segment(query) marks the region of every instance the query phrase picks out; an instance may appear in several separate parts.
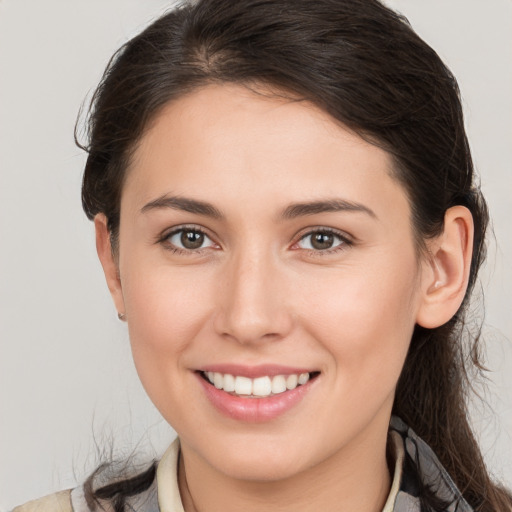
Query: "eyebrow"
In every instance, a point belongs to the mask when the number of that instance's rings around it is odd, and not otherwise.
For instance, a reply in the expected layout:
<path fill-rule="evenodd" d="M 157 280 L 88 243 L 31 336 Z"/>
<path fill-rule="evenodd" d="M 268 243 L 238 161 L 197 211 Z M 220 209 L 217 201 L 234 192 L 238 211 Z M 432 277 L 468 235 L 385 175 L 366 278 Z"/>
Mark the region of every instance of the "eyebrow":
<path fill-rule="evenodd" d="M 373 218 L 377 218 L 376 214 L 369 208 L 359 203 L 358 203 L 336 198 L 326 200 L 300 203 L 292 204 L 285 209 L 282 214 L 282 218 L 287 219 L 292 219 L 303 216 L 314 215 L 322 213 L 335 212 L 361 212 L 367 214 Z"/>
<path fill-rule="evenodd" d="M 224 216 L 218 209 L 209 203 L 193 199 L 177 196 L 172 196 L 164 195 L 148 203 L 141 208 L 141 213 L 145 213 L 152 210 L 169 208 L 171 209 L 185 211 L 191 213 L 218 219 L 222 219 Z"/>
<path fill-rule="evenodd" d="M 359 203 L 336 198 L 332 199 L 292 204 L 285 208 L 280 215 L 283 220 L 289 220 L 304 216 L 314 215 L 322 213 L 337 212 L 361 212 L 366 214 L 373 218 L 377 218 L 376 214 L 369 208 Z M 142 206 L 141 214 L 153 210 L 170 208 L 217 219 L 225 218 L 221 211 L 210 203 L 180 196 L 174 196 L 164 195 Z"/>

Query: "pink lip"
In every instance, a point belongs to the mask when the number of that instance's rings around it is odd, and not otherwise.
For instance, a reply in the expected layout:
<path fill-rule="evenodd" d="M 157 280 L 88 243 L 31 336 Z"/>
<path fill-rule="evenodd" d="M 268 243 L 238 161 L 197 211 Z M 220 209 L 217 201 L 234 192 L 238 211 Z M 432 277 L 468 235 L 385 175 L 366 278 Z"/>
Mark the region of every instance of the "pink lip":
<path fill-rule="evenodd" d="M 228 364 L 214 364 L 198 368 L 198 371 L 207 372 L 216 372 L 224 374 L 230 374 L 236 376 L 242 376 L 250 378 L 255 378 L 265 376 L 288 375 L 292 374 L 311 373 L 312 369 L 284 366 L 283 365 L 267 364 L 251 366 Z"/>
<path fill-rule="evenodd" d="M 275 419 L 288 411 L 298 404 L 311 389 L 314 386 L 317 379 L 310 380 L 305 384 L 279 394 L 263 398 L 244 398 L 232 395 L 222 390 L 217 389 L 213 385 L 206 381 L 200 373 L 196 371 L 196 375 L 207 397 L 215 408 L 224 415 L 236 420 L 253 423 L 261 423 Z M 248 374 L 234 373 L 236 375 L 246 375 Z M 275 373 L 275 375 L 282 375 L 285 373 Z M 231 373 L 229 370 L 222 373 Z M 264 375 L 269 375 L 269 373 L 264 373 Z"/>

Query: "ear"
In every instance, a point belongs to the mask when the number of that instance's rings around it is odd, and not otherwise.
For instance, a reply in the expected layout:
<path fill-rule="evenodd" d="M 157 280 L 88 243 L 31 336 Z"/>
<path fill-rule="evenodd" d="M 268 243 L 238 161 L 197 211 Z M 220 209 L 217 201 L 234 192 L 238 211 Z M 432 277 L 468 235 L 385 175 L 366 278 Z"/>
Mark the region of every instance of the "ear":
<path fill-rule="evenodd" d="M 109 289 L 120 319 L 124 319 L 125 308 L 119 271 L 118 264 L 112 252 L 110 233 L 107 226 L 107 219 L 104 214 L 97 214 L 94 219 L 95 230 L 96 234 L 96 247 L 98 256 L 102 265 L 106 280 Z"/>
<path fill-rule="evenodd" d="M 465 206 L 455 206 L 447 210 L 445 216 L 443 233 L 434 239 L 428 242 L 429 257 L 425 259 L 422 272 L 422 298 L 416 321 L 421 327 L 432 328 L 438 327 L 449 321 L 455 314 L 463 301 L 467 288 L 471 263 L 473 243 L 473 219 L 470 211 Z"/>

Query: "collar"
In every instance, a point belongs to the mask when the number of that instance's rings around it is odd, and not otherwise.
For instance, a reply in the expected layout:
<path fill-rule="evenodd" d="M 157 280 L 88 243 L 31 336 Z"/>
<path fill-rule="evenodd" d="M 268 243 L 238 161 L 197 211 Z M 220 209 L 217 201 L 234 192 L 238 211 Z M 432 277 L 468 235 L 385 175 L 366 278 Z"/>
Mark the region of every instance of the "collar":
<path fill-rule="evenodd" d="M 394 508 L 389 509 L 395 512 L 408 511 L 419 512 L 422 508 L 419 497 L 426 488 L 435 500 L 443 503 L 443 510 L 459 512 L 474 512 L 473 508 L 466 501 L 448 473 L 430 447 L 410 428 L 398 417 L 392 416 L 390 424 L 390 432 L 402 445 L 403 456 L 402 461 L 402 474 L 400 478 L 399 490 L 394 497 Z"/>
<path fill-rule="evenodd" d="M 158 500 L 160 512 L 184 512 L 183 506 L 178 485 L 178 465 L 180 449 L 180 442 L 178 437 L 169 447 L 158 464 L 156 477 L 157 481 L 158 495 Z"/>
<path fill-rule="evenodd" d="M 392 443 L 391 449 L 394 456 L 394 462 L 395 462 L 393 478 L 390 491 L 382 512 L 393 512 L 395 509 L 395 504 L 397 496 L 400 490 L 402 479 L 403 466 L 405 453 L 404 447 L 401 436 L 396 431 L 390 431 L 389 442 Z"/>

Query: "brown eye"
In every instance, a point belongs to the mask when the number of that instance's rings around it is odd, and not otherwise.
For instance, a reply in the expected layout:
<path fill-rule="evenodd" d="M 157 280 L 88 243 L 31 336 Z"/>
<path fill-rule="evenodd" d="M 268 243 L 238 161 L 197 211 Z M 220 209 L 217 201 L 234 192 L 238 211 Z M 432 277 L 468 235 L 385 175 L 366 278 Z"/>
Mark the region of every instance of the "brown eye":
<path fill-rule="evenodd" d="M 180 240 L 183 247 L 187 249 L 197 249 L 201 247 L 204 242 L 205 237 L 204 234 L 196 231 L 182 231 L 181 233 Z"/>
<path fill-rule="evenodd" d="M 329 249 L 333 246 L 334 240 L 334 235 L 330 233 L 316 233 L 311 236 L 311 244 L 314 249 L 321 250 Z"/>
<path fill-rule="evenodd" d="M 309 233 L 302 237 L 298 244 L 298 248 L 316 251 L 324 251 L 335 250 L 350 245 L 350 242 L 342 236 L 334 232 L 326 230 L 318 230 Z"/>
<path fill-rule="evenodd" d="M 172 233 L 167 238 L 168 242 L 177 249 L 187 250 L 191 251 L 214 246 L 213 241 L 204 233 L 198 229 L 187 229 L 183 228 Z"/>

